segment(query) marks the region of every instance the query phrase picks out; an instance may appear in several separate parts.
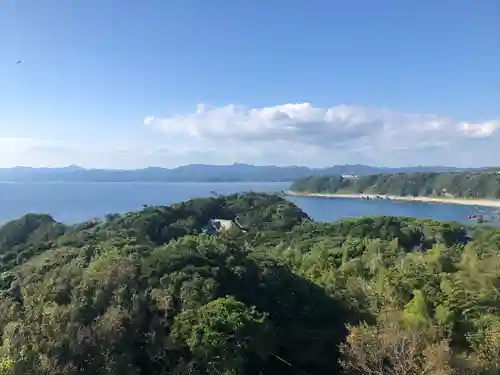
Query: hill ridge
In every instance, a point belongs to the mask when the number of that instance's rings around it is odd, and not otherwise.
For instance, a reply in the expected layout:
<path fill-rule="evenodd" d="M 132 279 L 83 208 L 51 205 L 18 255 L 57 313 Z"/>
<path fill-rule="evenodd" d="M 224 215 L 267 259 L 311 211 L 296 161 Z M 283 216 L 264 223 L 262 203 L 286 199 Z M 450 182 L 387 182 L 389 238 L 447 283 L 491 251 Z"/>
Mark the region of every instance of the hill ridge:
<path fill-rule="evenodd" d="M 478 171 L 487 170 L 493 168 L 467 168 L 440 166 L 377 167 L 359 164 L 334 165 L 330 167 L 316 168 L 301 166 L 286 166 L 264 165 L 260 166 L 241 163 L 236 163 L 229 165 L 192 164 L 181 166 L 175 168 L 151 167 L 130 170 L 122 169 L 87 169 L 75 165 L 59 168 L 40 168 L 26 167 L 0 168 L 0 181 L 23 182 L 286 182 L 310 176 L 331 175 L 363 175 L 379 173 L 410 172 L 441 172 L 464 171 Z"/>

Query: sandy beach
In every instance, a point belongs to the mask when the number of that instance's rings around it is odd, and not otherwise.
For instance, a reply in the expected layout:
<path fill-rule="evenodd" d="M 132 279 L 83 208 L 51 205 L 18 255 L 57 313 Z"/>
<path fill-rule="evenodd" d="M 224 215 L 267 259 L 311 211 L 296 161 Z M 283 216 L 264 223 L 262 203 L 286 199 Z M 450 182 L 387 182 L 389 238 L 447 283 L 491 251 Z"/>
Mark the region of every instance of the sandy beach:
<path fill-rule="evenodd" d="M 378 197 L 385 199 L 400 201 L 413 202 L 436 203 L 457 204 L 461 205 L 478 206 L 491 207 L 500 208 L 500 200 L 476 199 L 453 198 L 427 197 L 421 196 L 417 197 L 407 196 L 399 196 L 368 194 L 345 194 L 313 193 L 306 193 L 300 192 L 288 191 L 284 194 L 291 196 L 305 196 L 310 197 L 333 198 L 342 198 L 359 199 L 368 197 L 371 199 L 375 199 Z"/>

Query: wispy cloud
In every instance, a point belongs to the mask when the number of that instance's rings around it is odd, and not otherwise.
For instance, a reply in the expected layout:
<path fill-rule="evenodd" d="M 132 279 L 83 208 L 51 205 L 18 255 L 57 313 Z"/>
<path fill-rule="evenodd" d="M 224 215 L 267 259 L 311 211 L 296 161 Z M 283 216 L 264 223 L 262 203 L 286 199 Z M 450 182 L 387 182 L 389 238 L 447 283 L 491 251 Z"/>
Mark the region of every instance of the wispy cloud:
<path fill-rule="evenodd" d="M 171 155 L 166 148 L 154 148 L 143 145 L 132 146 L 128 145 L 118 145 L 109 140 L 106 145 L 91 144 L 78 142 L 72 143 L 57 141 L 51 141 L 28 138 L 0 138 L 0 167 L 26 166 L 43 167 L 57 167 L 75 164 L 87 167 L 106 168 L 137 168 L 149 165 L 165 165 Z"/>

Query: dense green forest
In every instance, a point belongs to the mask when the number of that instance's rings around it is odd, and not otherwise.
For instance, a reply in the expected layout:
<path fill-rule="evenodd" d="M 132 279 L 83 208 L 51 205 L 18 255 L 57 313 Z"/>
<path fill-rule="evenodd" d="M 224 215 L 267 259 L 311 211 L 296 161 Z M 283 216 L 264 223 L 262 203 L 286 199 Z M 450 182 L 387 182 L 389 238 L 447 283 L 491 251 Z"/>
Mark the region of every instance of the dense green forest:
<path fill-rule="evenodd" d="M 455 223 L 395 217 L 366 217 L 327 224 L 314 222 L 293 204 L 277 196 L 250 193 L 193 200 L 166 207 L 145 207 L 142 211 L 123 214 L 109 214 L 104 218 L 66 227 L 46 215 L 27 215 L 0 228 L 1 283 L 0 316 L 0 374 L 91 375 L 219 374 L 394 375 L 500 374 L 500 229 L 485 227 L 472 230 Z M 211 236 L 203 232 L 208 221 L 215 218 L 233 220 L 237 218 L 244 230 L 235 227 Z"/>
<path fill-rule="evenodd" d="M 333 176 L 309 177 L 296 180 L 289 189 L 298 192 L 323 193 L 350 193 L 383 194 L 399 196 L 448 196 L 468 198 L 483 198 L 496 199 L 500 198 L 500 174 L 495 172 L 464 172 L 422 173 L 417 172 L 413 173 L 399 173 L 368 175 L 355 178 L 347 178 L 337 175 Z"/>

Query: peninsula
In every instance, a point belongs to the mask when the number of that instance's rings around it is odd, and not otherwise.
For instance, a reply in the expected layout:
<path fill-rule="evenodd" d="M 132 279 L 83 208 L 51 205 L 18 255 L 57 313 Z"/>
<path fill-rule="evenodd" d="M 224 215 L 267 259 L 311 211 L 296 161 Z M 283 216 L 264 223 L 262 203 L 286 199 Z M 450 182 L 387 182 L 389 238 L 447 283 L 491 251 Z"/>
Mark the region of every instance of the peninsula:
<path fill-rule="evenodd" d="M 465 172 L 455 173 L 445 172 L 443 173 L 403 173 L 381 174 L 362 176 L 334 176 L 310 177 L 296 180 L 291 186 L 288 195 L 344 198 L 385 199 L 434 203 L 446 203 L 495 207 L 500 207 L 500 174 L 493 172 Z"/>

